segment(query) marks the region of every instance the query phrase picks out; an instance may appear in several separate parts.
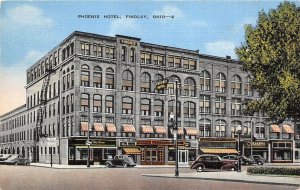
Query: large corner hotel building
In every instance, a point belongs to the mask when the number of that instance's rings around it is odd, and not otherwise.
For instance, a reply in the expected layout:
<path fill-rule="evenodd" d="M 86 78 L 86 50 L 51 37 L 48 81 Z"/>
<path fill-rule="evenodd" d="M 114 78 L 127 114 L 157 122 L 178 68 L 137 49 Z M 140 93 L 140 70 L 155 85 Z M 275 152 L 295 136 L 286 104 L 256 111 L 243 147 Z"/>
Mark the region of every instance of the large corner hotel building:
<path fill-rule="evenodd" d="M 290 121 L 281 124 L 269 123 L 263 113 L 257 113 L 253 116 L 245 116 L 241 114 L 242 102 L 259 97 L 250 87 L 248 74 L 241 71 L 241 63 L 228 57 L 224 58 L 201 54 L 197 51 L 141 42 L 139 38 L 117 35 L 113 37 L 75 31 L 36 63 L 27 69 L 26 103 L 14 110 L 5 114 L 0 117 L 0 154 L 10 153 L 19 154 L 35 162 L 50 163 L 51 151 L 53 158 L 53 163 L 66 164 L 87 164 L 87 132 L 90 128 L 91 153 L 90 157 L 92 164 L 101 164 L 107 159 L 118 154 L 131 154 L 139 165 L 175 164 L 175 153 L 172 135 L 172 130 L 168 129 L 168 123 L 170 112 L 175 113 L 175 90 L 179 93 L 178 101 L 179 151 L 179 163 L 186 163 L 190 160 L 194 160 L 198 154 L 211 153 L 222 155 L 229 154 L 237 154 L 237 128 L 242 127 L 241 152 L 245 155 L 251 155 L 251 142 L 249 136 L 252 130 L 256 139 L 252 145 L 253 154 L 260 154 L 270 162 L 300 162 L 300 125 Z M 165 89 L 156 90 L 156 82 L 165 78 L 170 78 Z M 178 88 L 173 84 L 178 80 Z"/>

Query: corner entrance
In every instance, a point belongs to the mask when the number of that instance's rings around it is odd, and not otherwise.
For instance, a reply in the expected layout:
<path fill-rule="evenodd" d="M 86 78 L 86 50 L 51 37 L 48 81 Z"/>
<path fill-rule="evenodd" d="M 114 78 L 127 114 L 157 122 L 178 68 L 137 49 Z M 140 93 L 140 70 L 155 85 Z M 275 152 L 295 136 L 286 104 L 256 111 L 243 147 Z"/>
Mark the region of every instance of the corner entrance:
<path fill-rule="evenodd" d="M 184 165 L 188 164 L 188 150 L 178 150 L 178 164 L 183 165 Z"/>

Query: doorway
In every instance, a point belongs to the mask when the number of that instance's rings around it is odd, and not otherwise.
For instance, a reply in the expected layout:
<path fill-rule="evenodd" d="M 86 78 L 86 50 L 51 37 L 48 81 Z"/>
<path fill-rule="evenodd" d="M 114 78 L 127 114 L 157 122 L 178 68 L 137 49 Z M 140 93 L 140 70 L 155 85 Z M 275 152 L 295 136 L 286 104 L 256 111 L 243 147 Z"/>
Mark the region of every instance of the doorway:
<path fill-rule="evenodd" d="M 178 150 L 178 163 L 182 165 L 188 164 L 188 150 Z"/>

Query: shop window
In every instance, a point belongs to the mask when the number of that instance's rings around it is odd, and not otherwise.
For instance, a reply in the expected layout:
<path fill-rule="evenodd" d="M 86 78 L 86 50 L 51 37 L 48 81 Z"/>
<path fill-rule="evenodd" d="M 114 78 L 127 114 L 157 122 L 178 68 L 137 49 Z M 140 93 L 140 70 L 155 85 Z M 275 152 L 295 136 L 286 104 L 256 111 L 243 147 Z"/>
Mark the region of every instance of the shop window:
<path fill-rule="evenodd" d="M 210 83 L 211 79 L 210 75 L 208 71 L 202 71 L 200 74 L 200 90 L 203 91 L 210 91 Z"/>
<path fill-rule="evenodd" d="M 221 93 L 225 93 L 226 91 L 226 78 L 224 74 L 223 73 L 219 73 L 216 75 L 215 84 L 215 92 Z"/>

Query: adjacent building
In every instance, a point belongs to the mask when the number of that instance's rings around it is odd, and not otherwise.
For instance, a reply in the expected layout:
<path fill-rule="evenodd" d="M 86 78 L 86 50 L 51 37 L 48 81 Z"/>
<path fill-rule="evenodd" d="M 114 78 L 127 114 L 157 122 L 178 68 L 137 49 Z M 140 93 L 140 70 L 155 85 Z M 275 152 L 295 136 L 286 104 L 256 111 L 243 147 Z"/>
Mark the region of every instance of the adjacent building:
<path fill-rule="evenodd" d="M 300 162 L 299 154 L 300 150 L 299 143 L 300 126 L 288 121 L 280 125 L 268 122 L 264 113 L 257 113 L 253 116 L 246 116 L 241 113 L 243 102 L 260 97 L 250 88 L 250 76 L 241 70 L 241 63 L 228 57 L 224 58 L 202 54 L 197 50 L 190 50 L 142 42 L 139 38 L 119 35 L 112 37 L 76 31 L 63 41 L 27 70 L 26 104 L 0 117 L 0 153 L 15 153 L 20 154 L 36 162 L 49 163 L 52 157 L 53 163 L 66 164 L 86 164 L 90 144 L 90 161 L 95 164 L 101 164 L 106 160 L 118 154 L 131 154 L 138 164 L 146 165 L 175 164 L 175 151 L 172 130 L 169 126 L 169 115 L 174 112 L 178 115 L 179 153 L 179 163 L 183 164 L 195 159 L 198 154 L 211 153 L 223 155 L 228 154 L 237 154 L 238 144 L 236 136 L 239 128 L 241 133 L 240 151 L 245 155 L 260 154 L 271 162 Z M 168 79 L 163 88 L 155 88 L 163 79 Z M 175 103 L 175 92 L 178 91 L 177 111 Z M 256 140 L 251 144 L 250 134 L 254 134 Z M 176 88 L 175 80 L 179 81 Z"/>

